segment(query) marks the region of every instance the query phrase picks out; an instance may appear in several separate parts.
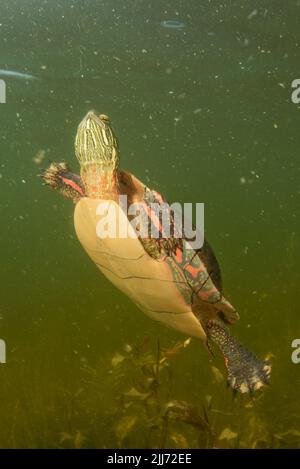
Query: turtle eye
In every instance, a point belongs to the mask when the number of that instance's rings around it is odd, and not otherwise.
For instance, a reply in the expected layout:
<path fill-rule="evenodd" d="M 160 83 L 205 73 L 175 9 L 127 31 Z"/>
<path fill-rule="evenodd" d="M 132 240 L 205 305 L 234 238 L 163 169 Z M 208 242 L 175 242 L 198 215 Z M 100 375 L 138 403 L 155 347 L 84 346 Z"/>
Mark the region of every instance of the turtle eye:
<path fill-rule="evenodd" d="M 110 120 L 108 116 L 104 114 L 101 114 L 100 113 L 99 118 L 104 121 L 109 121 Z"/>

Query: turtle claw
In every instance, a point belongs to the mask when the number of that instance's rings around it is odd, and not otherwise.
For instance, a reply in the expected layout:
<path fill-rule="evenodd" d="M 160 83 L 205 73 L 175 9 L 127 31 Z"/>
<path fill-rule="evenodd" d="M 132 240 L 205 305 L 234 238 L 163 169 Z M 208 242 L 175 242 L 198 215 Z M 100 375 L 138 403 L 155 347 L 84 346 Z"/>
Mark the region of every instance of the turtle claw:
<path fill-rule="evenodd" d="M 227 363 L 228 373 L 228 383 L 234 391 L 237 391 L 243 394 L 249 393 L 253 393 L 269 383 L 272 365 L 270 361 L 261 361 L 254 355 L 251 352 L 247 351 L 247 359 L 233 364 Z"/>

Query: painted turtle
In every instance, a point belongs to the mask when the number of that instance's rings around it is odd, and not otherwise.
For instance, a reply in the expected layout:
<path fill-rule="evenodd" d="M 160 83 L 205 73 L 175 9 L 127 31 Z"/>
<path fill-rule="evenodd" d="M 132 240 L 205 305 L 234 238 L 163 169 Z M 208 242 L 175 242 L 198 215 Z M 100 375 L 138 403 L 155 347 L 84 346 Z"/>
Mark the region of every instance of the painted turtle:
<path fill-rule="evenodd" d="M 119 169 L 119 149 L 118 142 L 108 117 L 90 110 L 79 125 L 75 141 L 75 153 L 80 164 L 81 176 L 72 173 L 66 163 L 53 163 L 43 174 L 44 182 L 75 202 L 74 222 L 77 237 L 89 256 L 108 279 L 133 300 L 138 307 L 154 319 L 162 322 L 186 334 L 201 339 L 208 347 L 210 338 L 222 351 L 228 373 L 228 381 L 232 388 L 243 393 L 255 391 L 269 382 L 271 371 L 271 362 L 260 360 L 230 335 L 227 326 L 239 319 L 238 313 L 222 294 L 221 277 L 219 266 L 210 245 L 205 241 L 201 249 L 191 249 L 188 239 L 174 235 L 167 236 L 163 233 L 157 213 L 153 208 L 153 201 L 163 208 L 165 199 L 157 192 L 150 189 L 131 174 Z M 133 204 L 139 204 L 144 215 L 140 218 L 140 225 L 133 228 L 128 210 Z M 151 223 L 155 225 L 160 237 L 142 236 L 140 230 Z M 108 223 L 108 213 L 116 224 L 112 234 L 107 232 L 105 236 L 99 235 L 99 229 Z M 120 205 L 120 195 L 126 196 L 126 207 Z M 171 215 L 169 221 L 175 231 L 174 220 Z"/>

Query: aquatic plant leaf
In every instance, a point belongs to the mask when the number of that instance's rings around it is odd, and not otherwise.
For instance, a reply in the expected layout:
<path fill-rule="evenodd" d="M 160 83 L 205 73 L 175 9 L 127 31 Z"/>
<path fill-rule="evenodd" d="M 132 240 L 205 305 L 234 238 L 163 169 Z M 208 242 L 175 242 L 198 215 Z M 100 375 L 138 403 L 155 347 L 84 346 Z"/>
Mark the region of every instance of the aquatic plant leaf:
<path fill-rule="evenodd" d="M 62 432 L 61 434 L 60 443 L 70 442 L 72 446 L 76 449 L 81 449 L 86 438 L 84 436 L 81 432 L 82 431 L 77 430 L 74 435 L 67 432 Z"/>
<path fill-rule="evenodd" d="M 253 401 L 246 402 L 244 405 L 244 406 L 246 409 L 253 408 L 254 406 L 254 401 L 252 400 Z"/>
<path fill-rule="evenodd" d="M 288 430 L 287 434 L 290 435 L 291 435 L 295 436 L 300 437 L 300 431 L 299 431 L 295 429 L 290 429 L 292 430 Z"/>
<path fill-rule="evenodd" d="M 276 357 L 276 355 L 274 353 L 270 352 L 265 356 L 264 360 L 267 361 L 271 361 L 275 359 Z"/>
<path fill-rule="evenodd" d="M 123 405 L 125 409 L 128 409 L 131 405 L 132 407 L 133 402 L 131 401 L 124 403 Z"/>
<path fill-rule="evenodd" d="M 299 431 L 295 429 L 289 429 L 288 431 L 281 433 L 272 435 L 278 439 L 282 439 L 288 436 L 294 436 L 298 438 L 300 438 L 300 431 Z"/>
<path fill-rule="evenodd" d="M 170 439 L 176 444 L 178 448 L 182 448 L 184 449 L 189 447 L 188 443 L 184 435 L 180 434 L 176 432 L 175 431 L 172 435 L 171 433 Z"/>
<path fill-rule="evenodd" d="M 133 349 L 133 348 L 130 344 L 126 343 L 125 345 L 124 343 L 124 351 L 127 353 L 131 353 Z"/>
<path fill-rule="evenodd" d="M 132 387 L 129 391 L 124 393 L 124 395 L 131 398 L 135 398 L 143 400 L 147 398 L 149 395 L 149 393 L 143 393 L 139 391 L 134 387 Z"/>
<path fill-rule="evenodd" d="M 129 415 L 130 416 L 125 416 L 121 418 L 115 427 L 115 432 L 118 439 L 121 444 L 124 439 L 127 435 L 128 435 L 135 425 L 137 421 L 137 416 Z"/>
<path fill-rule="evenodd" d="M 205 398 L 206 401 L 208 406 L 210 407 L 211 402 L 212 400 L 212 396 L 210 395 L 206 395 Z"/>
<path fill-rule="evenodd" d="M 76 431 L 74 438 L 74 445 L 75 449 L 81 449 L 83 445 L 83 444 L 86 439 L 79 429 L 78 431 Z"/>
<path fill-rule="evenodd" d="M 214 366 L 212 366 L 211 369 L 212 372 L 215 380 L 218 383 L 222 383 L 226 380 L 225 379 L 223 375 L 220 371 L 219 369 Z"/>
<path fill-rule="evenodd" d="M 206 410 L 205 405 L 202 405 L 203 411 L 203 415 L 205 420 L 208 425 L 209 425 L 209 421 L 208 414 Z"/>
<path fill-rule="evenodd" d="M 125 360 L 125 357 L 117 352 L 113 357 L 111 361 L 112 366 L 115 367 L 121 363 Z"/>
<path fill-rule="evenodd" d="M 184 349 L 185 348 L 191 343 L 192 340 L 191 336 L 190 338 L 186 339 L 183 344 Z"/>
<path fill-rule="evenodd" d="M 162 354 L 163 356 L 160 361 L 160 363 L 162 363 L 167 359 L 171 358 L 177 355 L 190 344 L 192 339 L 190 337 L 183 342 L 177 344 L 172 347 L 168 348 L 169 349 L 164 349 Z"/>
<path fill-rule="evenodd" d="M 221 433 L 218 439 L 221 440 L 231 440 L 237 438 L 238 434 L 234 432 L 229 428 L 225 428 Z"/>
<path fill-rule="evenodd" d="M 69 433 L 65 432 L 63 432 L 59 435 L 61 436 L 60 439 L 60 443 L 65 443 L 63 442 L 68 441 L 72 439 L 72 437 Z"/>
<path fill-rule="evenodd" d="M 184 401 L 174 400 L 167 403 L 165 407 L 165 415 L 167 415 L 171 418 L 175 420 L 177 419 L 189 424 L 201 430 L 202 431 L 206 431 L 210 432 L 210 427 L 206 419 L 201 416 L 197 407 Z"/>
<path fill-rule="evenodd" d="M 266 449 L 270 448 L 270 441 L 265 440 L 261 439 L 259 439 L 253 443 L 251 447 L 251 449 Z"/>

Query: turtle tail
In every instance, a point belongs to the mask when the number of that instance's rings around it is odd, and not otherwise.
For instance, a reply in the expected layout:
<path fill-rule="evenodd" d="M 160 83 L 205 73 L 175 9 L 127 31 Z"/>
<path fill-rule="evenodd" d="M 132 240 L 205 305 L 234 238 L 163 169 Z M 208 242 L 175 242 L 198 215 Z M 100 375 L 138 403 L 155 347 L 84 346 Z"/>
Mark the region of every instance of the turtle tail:
<path fill-rule="evenodd" d="M 270 361 L 262 361 L 240 343 L 232 336 L 230 334 L 225 325 L 222 324 L 218 321 L 209 320 L 207 324 L 208 337 L 218 345 L 223 354 L 228 374 L 228 381 L 233 390 L 243 393 L 253 392 L 263 387 L 264 385 L 269 383 L 272 365 Z"/>

